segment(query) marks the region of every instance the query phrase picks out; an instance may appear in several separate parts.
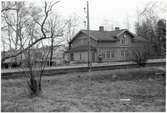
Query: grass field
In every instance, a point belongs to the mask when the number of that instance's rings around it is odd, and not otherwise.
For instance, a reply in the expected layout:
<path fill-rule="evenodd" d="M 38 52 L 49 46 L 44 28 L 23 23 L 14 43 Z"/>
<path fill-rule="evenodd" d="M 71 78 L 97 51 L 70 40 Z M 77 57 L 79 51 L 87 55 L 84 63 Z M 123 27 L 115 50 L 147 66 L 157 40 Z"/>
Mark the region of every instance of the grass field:
<path fill-rule="evenodd" d="M 1 110 L 4 112 L 11 112 L 15 111 L 20 112 L 27 111 L 31 112 L 36 111 L 45 112 L 49 112 L 81 111 L 81 112 L 88 111 L 92 112 L 95 111 L 104 111 L 102 112 L 111 111 L 140 111 L 151 112 L 155 111 L 159 112 L 161 111 L 165 111 L 165 77 L 160 75 L 155 75 L 161 71 L 154 67 L 148 67 L 146 68 L 130 69 L 126 69 L 103 71 L 99 71 L 88 73 L 87 72 L 83 73 L 74 73 L 63 75 L 57 76 L 43 77 L 43 91 L 42 96 L 38 97 L 30 98 L 27 93 L 25 81 L 24 79 L 20 79 L 2 80 L 1 83 Z"/>

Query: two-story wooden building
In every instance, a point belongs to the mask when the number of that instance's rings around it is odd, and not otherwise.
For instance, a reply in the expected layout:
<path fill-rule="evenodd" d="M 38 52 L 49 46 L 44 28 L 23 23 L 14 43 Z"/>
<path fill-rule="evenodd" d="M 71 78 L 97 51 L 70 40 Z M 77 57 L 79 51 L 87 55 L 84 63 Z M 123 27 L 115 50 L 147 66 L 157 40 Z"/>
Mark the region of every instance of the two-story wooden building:
<path fill-rule="evenodd" d="M 93 62 L 98 62 L 100 57 L 101 57 L 103 62 L 114 61 L 121 61 L 132 60 L 134 56 L 133 53 L 133 51 L 137 48 L 142 48 L 147 41 L 144 38 L 136 36 L 132 33 L 126 29 L 119 29 L 117 26 L 114 31 L 104 31 L 104 27 L 100 25 L 99 30 L 90 30 L 90 36 L 91 44 L 90 48 L 91 52 L 90 57 Z M 70 48 L 66 53 L 68 54 L 69 58 L 70 61 L 87 62 L 88 60 L 88 49 L 89 45 L 88 41 L 89 41 L 88 35 L 88 31 L 86 30 L 80 30 L 73 38 L 70 43 Z"/>

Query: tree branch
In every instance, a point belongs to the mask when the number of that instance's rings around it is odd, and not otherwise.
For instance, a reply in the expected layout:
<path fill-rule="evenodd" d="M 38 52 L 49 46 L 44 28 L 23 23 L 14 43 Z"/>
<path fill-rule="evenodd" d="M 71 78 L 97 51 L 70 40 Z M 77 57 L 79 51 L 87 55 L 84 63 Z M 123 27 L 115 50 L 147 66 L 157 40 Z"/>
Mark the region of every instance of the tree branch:
<path fill-rule="evenodd" d="M 1 13 L 5 11 L 12 10 L 18 10 L 15 8 L 10 8 L 8 7 L 3 9 L 2 8 Z"/>
<path fill-rule="evenodd" d="M 6 60 L 7 59 L 14 57 L 16 57 L 21 54 L 27 50 L 40 41 L 44 39 L 48 38 L 50 37 L 43 37 L 37 40 L 31 44 L 26 48 L 13 55 L 9 55 L 5 57 L 2 58 L 2 62 Z"/>
<path fill-rule="evenodd" d="M 5 57 L 2 58 L 2 62 L 10 58 L 16 57 L 21 54 L 25 52 L 25 51 L 29 49 L 34 45 L 42 40 L 47 39 L 52 37 L 43 37 L 39 39 L 38 39 L 32 43 L 27 47 L 24 49 L 13 55 L 9 55 Z M 61 35 L 57 35 L 57 37 L 63 36 Z"/>

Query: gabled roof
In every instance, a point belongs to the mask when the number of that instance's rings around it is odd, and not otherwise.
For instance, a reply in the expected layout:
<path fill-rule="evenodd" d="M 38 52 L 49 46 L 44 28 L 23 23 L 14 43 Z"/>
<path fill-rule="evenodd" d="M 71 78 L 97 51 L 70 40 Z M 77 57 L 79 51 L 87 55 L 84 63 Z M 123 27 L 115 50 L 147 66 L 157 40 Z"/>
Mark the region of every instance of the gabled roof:
<path fill-rule="evenodd" d="M 120 36 L 118 35 L 120 35 L 126 31 L 129 32 L 133 37 L 134 35 L 126 29 L 120 29 L 120 30 L 106 31 L 92 30 L 90 30 L 90 37 L 95 40 L 100 41 L 115 41 L 119 39 L 115 38 Z M 81 33 L 82 33 L 88 36 L 88 31 L 86 30 L 80 30 L 73 38 L 71 41 L 71 42 Z"/>
<path fill-rule="evenodd" d="M 135 41 L 146 41 L 144 38 L 137 36 L 126 29 L 118 29 L 120 30 L 106 31 L 92 30 L 90 30 L 90 37 L 95 40 L 98 41 L 115 41 L 119 40 L 118 38 L 122 33 L 127 32 L 133 37 Z M 75 40 L 77 36 L 81 33 L 82 33 L 88 36 L 88 31 L 86 30 L 80 30 L 73 38 L 70 42 L 70 43 L 74 42 L 72 41 Z"/>
<path fill-rule="evenodd" d="M 103 41 L 113 41 L 117 40 L 116 37 L 117 35 L 123 31 L 125 31 L 125 29 L 121 29 L 123 30 L 108 31 L 100 31 L 96 30 L 98 31 L 92 30 L 90 30 L 90 35 L 96 38 L 96 40 Z M 86 35 L 87 34 L 87 30 L 82 30 L 82 33 L 83 31 Z"/>

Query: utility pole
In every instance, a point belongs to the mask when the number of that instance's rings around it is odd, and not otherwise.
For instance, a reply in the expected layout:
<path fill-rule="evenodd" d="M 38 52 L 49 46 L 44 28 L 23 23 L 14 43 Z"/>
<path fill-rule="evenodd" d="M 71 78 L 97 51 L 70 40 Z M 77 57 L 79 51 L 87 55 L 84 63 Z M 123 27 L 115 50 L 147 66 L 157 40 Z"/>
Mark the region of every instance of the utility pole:
<path fill-rule="evenodd" d="M 163 55 L 162 44 L 162 37 L 160 37 L 160 55 L 161 59 Z"/>
<path fill-rule="evenodd" d="M 89 46 L 91 46 L 90 33 L 90 29 L 89 16 L 89 2 L 87 0 L 87 24 L 88 38 L 88 69 L 90 73 L 91 69 L 91 47 Z"/>

